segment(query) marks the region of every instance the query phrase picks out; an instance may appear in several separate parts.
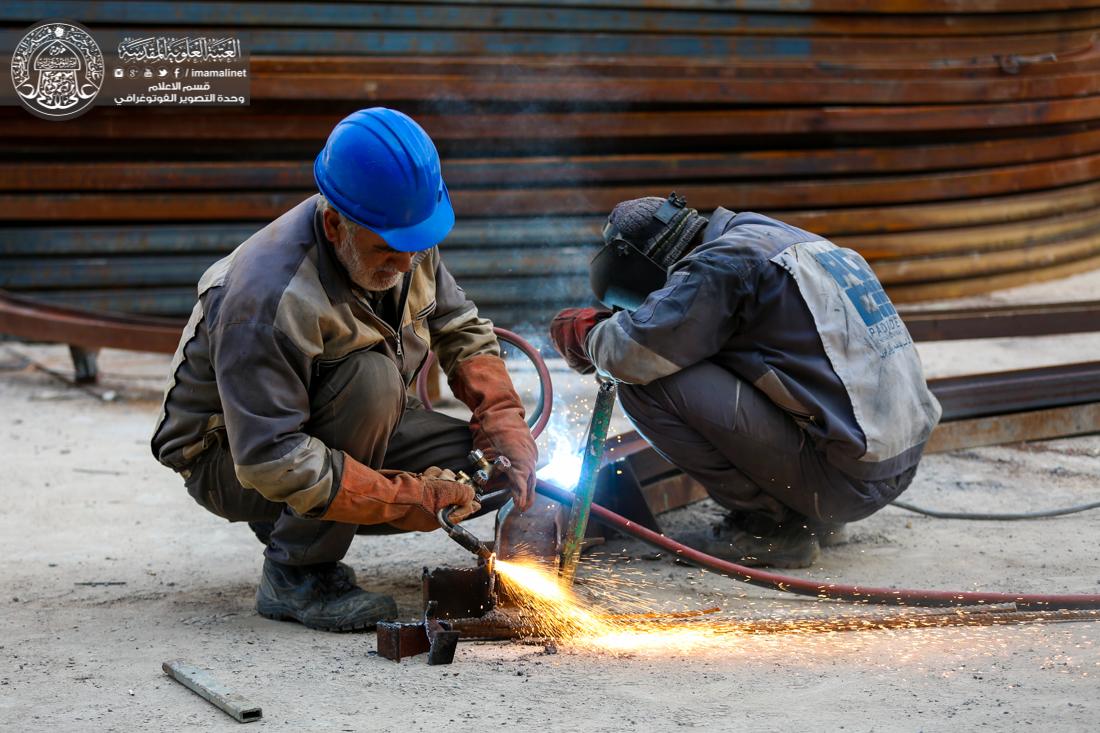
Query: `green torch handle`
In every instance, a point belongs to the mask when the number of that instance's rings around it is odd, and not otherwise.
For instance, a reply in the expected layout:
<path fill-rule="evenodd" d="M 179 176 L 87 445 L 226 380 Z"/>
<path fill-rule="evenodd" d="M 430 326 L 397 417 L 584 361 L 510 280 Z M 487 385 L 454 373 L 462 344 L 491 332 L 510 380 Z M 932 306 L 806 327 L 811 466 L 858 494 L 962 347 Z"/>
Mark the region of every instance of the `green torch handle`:
<path fill-rule="evenodd" d="M 569 586 L 573 582 L 585 535 L 596 484 L 616 396 L 616 382 L 601 380 L 584 448 L 580 477 L 574 491 L 575 499 L 572 503 L 561 556 L 560 577 Z"/>

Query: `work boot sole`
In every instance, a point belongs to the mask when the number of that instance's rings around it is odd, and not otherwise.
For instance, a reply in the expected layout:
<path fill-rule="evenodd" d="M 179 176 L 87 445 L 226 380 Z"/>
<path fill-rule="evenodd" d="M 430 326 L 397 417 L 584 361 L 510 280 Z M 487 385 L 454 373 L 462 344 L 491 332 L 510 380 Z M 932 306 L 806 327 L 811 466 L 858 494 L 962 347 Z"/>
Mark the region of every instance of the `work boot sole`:
<path fill-rule="evenodd" d="M 315 611 L 305 611 L 287 603 L 282 603 L 275 599 L 262 597 L 257 591 L 256 611 L 266 619 L 277 621 L 294 621 L 308 628 L 314 628 L 318 631 L 343 632 L 354 632 L 371 631 L 379 621 L 391 621 L 397 618 L 397 603 L 386 595 L 376 594 L 371 605 L 375 607 L 362 610 L 358 621 L 344 621 L 342 617 L 325 617 Z"/>
<path fill-rule="evenodd" d="M 397 606 L 391 599 L 389 604 L 383 604 L 376 614 L 372 614 L 376 618 L 344 623 L 334 619 L 330 624 L 322 621 L 304 619 L 296 609 L 280 604 L 270 602 L 262 604 L 258 601 L 256 608 L 258 614 L 269 619 L 281 621 L 293 621 L 315 630 L 343 633 L 359 632 L 373 630 L 378 622 L 391 620 L 397 617 Z"/>
<path fill-rule="evenodd" d="M 806 555 L 800 555 L 795 557 L 789 556 L 785 557 L 779 556 L 764 559 L 748 556 L 744 556 L 736 560 L 728 560 L 748 567 L 772 567 L 784 569 L 803 569 L 811 566 L 820 558 L 820 550 L 815 546 L 812 552 Z"/>
<path fill-rule="evenodd" d="M 773 552 L 753 554 L 738 549 L 735 543 L 715 540 L 699 532 L 688 532 L 676 539 L 689 547 L 719 559 L 749 567 L 772 567 L 784 569 L 800 569 L 812 566 L 819 559 L 821 550 L 816 538 L 797 548 L 789 548 L 788 551 L 778 550 Z M 685 557 L 680 559 L 690 563 Z"/>

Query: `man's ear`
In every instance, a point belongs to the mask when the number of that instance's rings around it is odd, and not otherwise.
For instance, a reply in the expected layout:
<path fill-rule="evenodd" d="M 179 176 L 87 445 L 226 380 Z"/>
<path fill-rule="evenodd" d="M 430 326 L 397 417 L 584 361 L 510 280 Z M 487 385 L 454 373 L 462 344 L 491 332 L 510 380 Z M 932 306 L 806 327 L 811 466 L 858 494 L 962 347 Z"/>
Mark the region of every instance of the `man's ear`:
<path fill-rule="evenodd" d="M 322 212 L 323 228 L 326 236 L 331 242 L 335 243 L 339 241 L 339 235 L 338 231 L 340 223 L 340 214 L 332 208 L 327 208 Z"/>

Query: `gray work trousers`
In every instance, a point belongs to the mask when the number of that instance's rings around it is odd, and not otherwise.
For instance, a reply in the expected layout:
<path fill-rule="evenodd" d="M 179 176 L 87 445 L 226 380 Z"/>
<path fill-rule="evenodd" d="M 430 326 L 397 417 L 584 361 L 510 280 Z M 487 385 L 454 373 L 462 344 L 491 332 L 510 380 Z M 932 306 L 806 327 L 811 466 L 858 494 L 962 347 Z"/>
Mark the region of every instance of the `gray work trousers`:
<path fill-rule="evenodd" d="M 369 467 L 419 472 L 433 466 L 454 470 L 469 470 L 468 457 L 472 436 L 467 422 L 424 409 L 417 400 L 407 397 L 405 386 L 395 364 L 383 354 L 362 351 L 322 370 L 312 385 L 311 418 L 303 430 L 331 448 L 340 449 Z M 285 504 L 269 501 L 257 491 L 242 486 L 236 477 L 233 460 L 223 433 L 215 443 L 197 458 L 185 483 L 190 495 L 210 512 L 234 522 L 274 523 L 265 555 L 272 560 L 289 565 L 306 565 L 339 560 L 344 556 L 355 534 L 381 534 L 401 531 L 387 525 L 362 526 L 297 517 Z M 483 506 L 478 515 L 497 509 L 498 505 Z"/>
<path fill-rule="evenodd" d="M 885 481 L 865 481 L 852 478 L 829 464 L 791 417 L 752 385 L 713 363 L 702 362 L 646 385 L 621 384 L 618 392 L 623 409 L 640 434 L 665 458 L 703 485 L 715 501 L 729 510 L 780 523 L 799 514 L 812 522 L 831 523 L 857 521 L 879 510 L 906 489 L 916 471 L 915 466 Z"/>

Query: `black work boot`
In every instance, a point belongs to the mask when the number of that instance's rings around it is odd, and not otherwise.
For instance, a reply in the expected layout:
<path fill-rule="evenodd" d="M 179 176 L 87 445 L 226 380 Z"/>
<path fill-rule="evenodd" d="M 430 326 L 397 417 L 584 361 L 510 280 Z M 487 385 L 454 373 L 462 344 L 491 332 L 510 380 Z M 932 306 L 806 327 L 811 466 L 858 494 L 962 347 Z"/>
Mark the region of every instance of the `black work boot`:
<path fill-rule="evenodd" d="M 830 548 L 846 544 L 850 541 L 846 523 L 813 523 L 809 525 L 811 529 L 817 536 L 819 545 L 823 549 Z"/>
<path fill-rule="evenodd" d="M 708 530 L 686 533 L 680 537 L 680 541 L 693 548 L 722 559 L 752 567 L 802 568 L 811 566 L 819 557 L 820 547 L 817 536 L 800 516 L 780 523 L 753 516 L 733 513 Z"/>
<path fill-rule="evenodd" d="M 312 629 L 343 632 L 370 630 L 381 620 L 391 620 L 397 616 L 397 607 L 392 597 L 363 590 L 356 585 L 354 571 L 344 563 L 328 563 L 304 566 L 289 566 L 265 559 L 261 581 L 257 593 L 256 609 L 260 615 L 277 620 L 295 620 Z"/>

